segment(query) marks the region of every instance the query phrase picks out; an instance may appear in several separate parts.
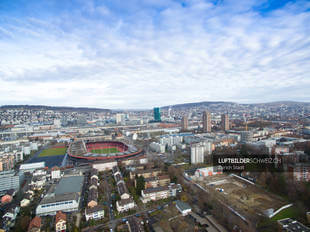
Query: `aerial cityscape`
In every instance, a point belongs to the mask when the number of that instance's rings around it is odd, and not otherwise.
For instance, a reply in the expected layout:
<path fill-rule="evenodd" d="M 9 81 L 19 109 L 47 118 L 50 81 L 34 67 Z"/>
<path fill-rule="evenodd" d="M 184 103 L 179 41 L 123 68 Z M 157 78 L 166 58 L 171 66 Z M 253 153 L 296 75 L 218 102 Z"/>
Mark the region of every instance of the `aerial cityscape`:
<path fill-rule="evenodd" d="M 0 7 L 0 232 L 93 232 L 97 231 L 124 232 L 310 232 L 310 2 L 301 0 L 126 0 L 49 1 L 27 0 L 2 0 Z"/>

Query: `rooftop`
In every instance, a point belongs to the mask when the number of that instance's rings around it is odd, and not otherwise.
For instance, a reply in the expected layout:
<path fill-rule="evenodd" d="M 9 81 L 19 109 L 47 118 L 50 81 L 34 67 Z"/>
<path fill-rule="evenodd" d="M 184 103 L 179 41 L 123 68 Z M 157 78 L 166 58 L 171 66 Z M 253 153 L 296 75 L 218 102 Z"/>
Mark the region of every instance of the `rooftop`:
<path fill-rule="evenodd" d="M 176 202 L 176 206 L 182 211 L 186 210 L 191 209 L 190 205 L 185 202 L 178 200 Z"/>
<path fill-rule="evenodd" d="M 60 211 L 59 210 L 56 214 L 55 224 L 56 222 L 56 224 L 61 220 L 66 221 L 66 214 Z"/>
<path fill-rule="evenodd" d="M 100 211 L 104 210 L 103 206 L 99 205 L 95 206 L 91 208 L 87 207 L 85 212 L 87 213 L 85 214 L 90 214 Z"/>
<path fill-rule="evenodd" d="M 81 192 L 84 180 L 84 177 L 82 176 L 71 176 L 67 177 L 63 177 L 58 184 L 55 189 L 55 194 L 57 195 L 69 193 L 79 193 Z"/>
<path fill-rule="evenodd" d="M 59 202 L 68 201 L 74 200 L 78 202 L 79 198 L 79 194 L 77 193 L 64 193 L 66 194 L 56 195 L 47 195 L 41 200 L 40 205 L 46 204 Z"/>
<path fill-rule="evenodd" d="M 31 230 L 33 228 L 40 228 L 41 226 L 41 218 L 37 216 L 35 217 L 31 220 L 31 221 L 29 225 L 28 230 Z"/>
<path fill-rule="evenodd" d="M 128 204 L 134 203 L 133 199 L 131 198 L 127 198 L 129 199 L 122 199 L 118 201 L 118 205 L 120 206 L 124 206 Z"/>
<path fill-rule="evenodd" d="M 290 232 L 310 232 L 310 228 L 306 226 L 299 222 L 289 218 L 284 218 L 286 219 L 278 220 L 278 222 L 282 227 L 283 231 Z"/>
<path fill-rule="evenodd" d="M 167 186 L 159 186 L 161 187 L 150 188 L 143 190 L 144 194 L 155 193 L 155 192 L 168 191 L 169 189 L 169 187 Z"/>

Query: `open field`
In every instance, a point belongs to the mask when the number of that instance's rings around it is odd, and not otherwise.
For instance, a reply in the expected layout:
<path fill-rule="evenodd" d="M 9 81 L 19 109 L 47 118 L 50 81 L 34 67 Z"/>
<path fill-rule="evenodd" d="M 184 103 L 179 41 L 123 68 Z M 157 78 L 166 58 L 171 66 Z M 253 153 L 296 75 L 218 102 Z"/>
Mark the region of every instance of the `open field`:
<path fill-rule="evenodd" d="M 58 147 L 56 148 L 49 148 L 42 151 L 38 157 L 56 156 L 63 155 L 66 153 L 67 148 L 65 147 Z"/>
<path fill-rule="evenodd" d="M 95 149 L 91 150 L 92 153 L 101 154 L 118 153 L 119 151 L 117 148 L 113 147 L 111 148 L 97 149 Z"/>
<path fill-rule="evenodd" d="M 207 177 L 202 180 L 197 180 L 195 181 L 212 194 L 221 202 L 228 206 L 233 210 L 237 212 L 243 218 L 247 218 L 248 216 L 252 216 L 256 217 L 260 215 L 266 215 L 266 211 L 272 212 L 277 210 L 283 206 L 289 204 L 285 200 L 278 196 L 274 194 L 268 192 L 261 188 L 235 177 L 223 174 Z"/>
<path fill-rule="evenodd" d="M 290 207 L 285 209 L 280 212 L 271 218 L 272 221 L 275 221 L 286 218 L 294 218 L 294 219 L 298 217 L 298 213 L 297 209 L 293 206 Z"/>
<path fill-rule="evenodd" d="M 191 220 L 187 217 L 183 217 L 176 208 L 175 205 L 176 204 L 172 204 L 162 210 L 158 210 L 152 213 L 151 217 L 157 221 L 154 225 L 152 226 L 156 228 L 158 227 L 162 229 L 162 230 L 166 232 L 181 231 L 186 232 L 190 232 L 194 231 L 194 226 L 195 224 L 193 220 Z"/>

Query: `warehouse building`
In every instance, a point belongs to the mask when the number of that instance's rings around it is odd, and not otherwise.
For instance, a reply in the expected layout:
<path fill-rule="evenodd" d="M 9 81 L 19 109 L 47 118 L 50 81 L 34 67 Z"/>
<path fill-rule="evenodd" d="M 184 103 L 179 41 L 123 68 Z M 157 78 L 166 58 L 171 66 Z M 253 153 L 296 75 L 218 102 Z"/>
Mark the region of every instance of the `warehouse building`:
<path fill-rule="evenodd" d="M 36 209 L 36 215 L 39 216 L 52 215 L 56 215 L 56 212 L 59 211 L 67 212 L 78 211 L 80 203 L 82 192 L 84 181 L 84 177 L 77 175 L 75 176 L 66 176 L 61 179 L 58 184 L 52 185 L 48 192 L 44 197 L 39 204 Z"/>

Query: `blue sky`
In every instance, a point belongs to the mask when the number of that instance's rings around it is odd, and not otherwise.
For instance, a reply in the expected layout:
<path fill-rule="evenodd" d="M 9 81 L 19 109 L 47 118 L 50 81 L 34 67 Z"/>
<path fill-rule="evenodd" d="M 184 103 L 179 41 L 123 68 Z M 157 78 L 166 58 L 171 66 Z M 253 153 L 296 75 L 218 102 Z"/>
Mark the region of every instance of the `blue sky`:
<path fill-rule="evenodd" d="M 167 0 L 92 0 L 63 1 L 2 0 L 0 4 L 0 105 L 9 104 L 34 104 L 80 106 L 111 108 L 144 108 L 188 102 L 225 100 L 243 103 L 265 102 L 283 100 L 310 101 L 310 1 L 222 0 L 185 0 L 181 1 Z"/>

